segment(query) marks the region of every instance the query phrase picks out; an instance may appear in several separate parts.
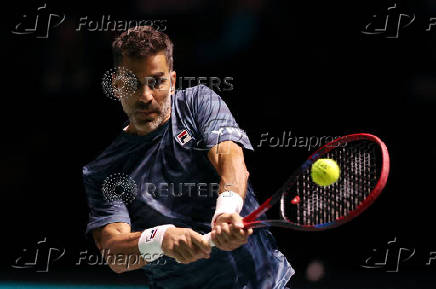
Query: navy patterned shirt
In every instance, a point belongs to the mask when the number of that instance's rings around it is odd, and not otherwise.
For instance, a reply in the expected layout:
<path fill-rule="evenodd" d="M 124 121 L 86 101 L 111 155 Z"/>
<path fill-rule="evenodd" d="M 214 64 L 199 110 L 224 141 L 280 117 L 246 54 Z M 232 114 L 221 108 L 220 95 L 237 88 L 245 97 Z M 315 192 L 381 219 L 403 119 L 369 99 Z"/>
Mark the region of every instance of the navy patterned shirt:
<path fill-rule="evenodd" d="M 213 91 L 205 86 L 201 85 L 183 90 L 179 90 L 171 96 L 172 108 L 170 120 L 145 136 L 133 135 L 123 131 L 103 153 L 83 168 L 83 179 L 89 207 L 89 221 L 86 228 L 86 234 L 109 223 L 122 222 L 130 224 L 133 231 L 141 231 L 148 228 L 164 224 L 173 224 L 177 227 L 187 227 L 204 234 L 211 230 L 210 222 L 214 213 L 220 178 L 207 156 L 209 149 L 224 141 L 233 141 L 246 149 L 253 149 L 245 132 L 240 129 L 224 101 Z M 189 264 L 178 264 L 171 258 L 164 256 L 142 268 L 150 288 L 180 289 L 185 288 L 260 288 L 283 288 L 293 274 L 294 271 L 282 253 L 277 250 L 276 242 L 268 229 L 255 229 L 254 234 L 249 237 L 249 242 L 234 251 L 228 252 L 213 248 L 210 259 L 202 259 Z M 248 184 L 241 216 L 247 215 L 258 206 L 252 186 Z"/>

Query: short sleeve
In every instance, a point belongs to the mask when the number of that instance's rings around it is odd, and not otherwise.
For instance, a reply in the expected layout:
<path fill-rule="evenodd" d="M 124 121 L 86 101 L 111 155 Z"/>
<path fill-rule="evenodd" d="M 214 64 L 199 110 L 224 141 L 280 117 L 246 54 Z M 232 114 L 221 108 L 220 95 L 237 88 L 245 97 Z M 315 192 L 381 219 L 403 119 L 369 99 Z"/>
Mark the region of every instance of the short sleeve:
<path fill-rule="evenodd" d="M 88 168 L 84 167 L 83 172 L 83 180 L 88 204 L 89 210 L 89 218 L 85 234 L 87 235 L 95 229 L 104 226 L 108 224 L 113 223 L 121 222 L 131 224 L 128 210 L 125 204 L 121 202 L 111 202 L 105 199 L 102 192 L 100 184 L 95 180 L 87 174 L 87 169 Z"/>
<path fill-rule="evenodd" d="M 193 96 L 193 115 L 201 135 L 203 144 L 207 148 L 211 148 L 223 141 L 234 141 L 247 149 L 254 150 L 246 133 L 246 132 L 239 127 L 228 107 L 221 97 L 212 90 L 204 85 L 196 86 L 196 91 Z"/>

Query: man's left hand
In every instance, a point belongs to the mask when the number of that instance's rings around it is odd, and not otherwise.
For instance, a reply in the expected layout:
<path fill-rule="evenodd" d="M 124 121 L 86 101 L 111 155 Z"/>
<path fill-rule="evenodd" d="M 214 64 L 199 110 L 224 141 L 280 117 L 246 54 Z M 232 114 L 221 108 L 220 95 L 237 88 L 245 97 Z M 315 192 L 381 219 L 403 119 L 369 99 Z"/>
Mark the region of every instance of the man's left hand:
<path fill-rule="evenodd" d="M 211 232 L 211 240 L 215 243 L 216 247 L 222 250 L 226 251 L 230 251 L 234 250 L 247 243 L 249 236 L 253 233 L 253 229 L 244 229 L 243 218 L 236 213 L 231 214 L 222 214 L 217 217 L 214 225 Z"/>

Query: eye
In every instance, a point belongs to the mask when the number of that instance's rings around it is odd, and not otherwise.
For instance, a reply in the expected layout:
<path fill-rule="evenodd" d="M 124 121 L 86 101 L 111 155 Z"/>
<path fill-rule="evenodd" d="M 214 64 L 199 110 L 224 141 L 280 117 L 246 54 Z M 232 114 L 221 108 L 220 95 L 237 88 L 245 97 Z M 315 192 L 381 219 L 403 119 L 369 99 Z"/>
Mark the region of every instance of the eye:
<path fill-rule="evenodd" d="M 156 89 L 160 89 L 162 85 L 167 79 L 162 77 L 147 77 L 145 81 L 147 86 L 151 89 L 155 90 Z"/>
<path fill-rule="evenodd" d="M 147 77 L 145 81 L 146 81 L 146 85 L 151 89 L 155 89 L 157 82 L 156 78 L 152 77 Z"/>
<path fill-rule="evenodd" d="M 166 78 L 158 77 L 159 78 L 155 78 L 155 88 L 160 88 L 160 87 L 166 80 Z"/>

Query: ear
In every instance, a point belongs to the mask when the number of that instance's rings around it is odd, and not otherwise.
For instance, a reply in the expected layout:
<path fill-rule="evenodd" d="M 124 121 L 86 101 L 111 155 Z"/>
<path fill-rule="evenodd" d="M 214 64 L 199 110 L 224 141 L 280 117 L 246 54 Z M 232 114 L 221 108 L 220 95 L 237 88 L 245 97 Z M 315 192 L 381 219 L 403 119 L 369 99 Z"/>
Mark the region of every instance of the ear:
<path fill-rule="evenodd" d="M 171 88 L 171 92 L 174 92 L 175 91 L 176 83 L 176 71 L 171 71 L 170 74 L 171 83 L 172 87 Z"/>

